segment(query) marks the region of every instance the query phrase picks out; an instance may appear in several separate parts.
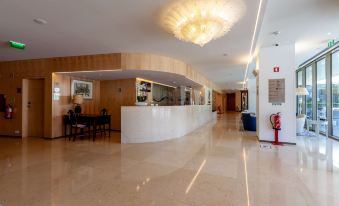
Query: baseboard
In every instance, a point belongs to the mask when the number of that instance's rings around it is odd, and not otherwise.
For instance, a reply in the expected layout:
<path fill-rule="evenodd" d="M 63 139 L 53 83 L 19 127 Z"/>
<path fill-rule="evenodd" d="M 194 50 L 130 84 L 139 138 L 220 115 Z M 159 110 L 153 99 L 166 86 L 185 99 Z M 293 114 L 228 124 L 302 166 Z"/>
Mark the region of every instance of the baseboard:
<path fill-rule="evenodd" d="M 284 142 L 278 142 L 280 143 L 288 145 L 296 145 L 296 143 Z M 259 140 L 259 142 L 272 143 L 275 141 L 262 140 Z"/>
<path fill-rule="evenodd" d="M 0 135 L 0 138 L 7 138 L 5 137 L 10 138 L 18 138 L 22 139 L 22 136 L 6 135 Z"/>

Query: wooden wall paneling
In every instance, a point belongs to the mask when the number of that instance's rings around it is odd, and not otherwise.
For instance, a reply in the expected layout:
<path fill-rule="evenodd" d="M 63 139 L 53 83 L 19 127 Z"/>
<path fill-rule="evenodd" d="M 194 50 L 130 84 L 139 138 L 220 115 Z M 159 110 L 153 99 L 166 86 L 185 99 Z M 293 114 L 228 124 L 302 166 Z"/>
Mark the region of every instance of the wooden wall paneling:
<path fill-rule="evenodd" d="M 53 127 L 52 136 L 55 137 L 63 136 L 64 129 L 63 126 L 63 115 L 67 114 L 68 110 L 73 109 L 71 94 L 71 81 L 74 79 L 78 80 L 91 81 L 93 82 L 93 98 L 88 100 L 85 99 L 81 106 L 82 110 L 82 113 L 87 114 L 98 114 L 100 110 L 100 81 L 95 81 L 87 79 L 81 78 L 74 78 L 68 75 L 56 74 L 54 72 L 53 77 L 52 91 L 56 82 L 58 83 L 61 89 L 60 94 L 60 100 L 52 100 L 53 104 L 52 116 L 53 118 L 52 123 L 53 121 Z"/>
<path fill-rule="evenodd" d="M 206 85 L 206 86 L 219 92 L 222 92 L 216 85 L 201 74 L 185 63 L 179 60 L 173 59 L 173 58 L 156 55 L 151 54 L 135 53 L 121 53 L 121 69 L 126 70 L 148 70 L 166 72 L 173 73 L 185 76 L 185 77 L 202 85 Z"/>
<path fill-rule="evenodd" d="M 21 88 L 22 87 L 22 83 L 21 79 L 15 79 L 17 78 L 12 79 L 8 73 L 4 74 L 0 74 L 0 94 L 5 94 L 6 96 L 6 103 L 8 103 L 8 99 L 10 98 L 14 98 L 15 99 L 14 112 L 13 119 L 8 120 L 4 118 L 4 113 L 0 111 L 0 135 L 19 136 L 21 136 L 21 133 L 17 134 L 15 134 L 15 130 L 21 131 L 22 124 L 21 120 L 22 116 L 22 108 L 21 110 L 22 99 L 21 94 L 17 94 L 17 88 Z"/>
<path fill-rule="evenodd" d="M 127 79 L 123 80 L 109 80 L 101 81 L 100 86 L 100 90 L 101 95 L 100 102 L 100 107 L 108 109 L 108 113 L 112 115 L 112 121 L 111 128 L 114 130 L 121 130 L 121 106 L 133 106 L 136 101 L 136 88 L 135 83 L 136 85 L 136 79 Z"/>
<path fill-rule="evenodd" d="M 53 72 L 66 72 L 103 70 L 132 69 L 160 71 L 173 73 L 182 75 L 202 85 L 205 85 L 217 91 L 221 91 L 214 84 L 198 72 L 182 61 L 167 57 L 150 54 L 138 54 L 115 53 L 111 54 L 104 54 L 48 58 L 42 59 L 24 60 L 0 62 L 0 90 L 5 94 L 15 95 L 18 103 L 16 109 L 16 117 L 12 120 L 5 120 L 0 116 L 0 135 L 13 135 L 14 130 L 21 130 L 22 126 L 22 111 L 21 94 L 16 94 L 16 88 L 22 88 L 22 80 L 26 78 L 43 78 L 45 81 L 45 94 L 44 117 L 45 124 L 44 129 L 44 137 L 54 137 L 59 133 L 52 130 L 52 126 L 59 119 L 58 114 L 53 113 L 54 103 L 52 105 L 52 84 L 53 86 L 52 75 Z M 7 78 L 11 76 L 14 74 L 14 78 Z M 95 109 L 89 111 L 94 113 Z M 86 105 L 83 106 L 87 109 Z"/>

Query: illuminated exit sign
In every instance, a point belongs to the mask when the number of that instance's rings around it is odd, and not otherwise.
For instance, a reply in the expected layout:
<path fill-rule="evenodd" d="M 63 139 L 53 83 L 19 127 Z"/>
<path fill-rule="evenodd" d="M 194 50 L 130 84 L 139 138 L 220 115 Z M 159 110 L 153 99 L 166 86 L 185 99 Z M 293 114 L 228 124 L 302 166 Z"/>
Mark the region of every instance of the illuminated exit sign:
<path fill-rule="evenodd" d="M 332 40 L 329 40 L 328 43 L 328 48 L 334 46 L 336 42 L 333 38 Z"/>
<path fill-rule="evenodd" d="M 9 41 L 9 43 L 10 47 L 22 50 L 24 50 L 26 46 L 24 43 L 22 43 L 14 41 Z"/>

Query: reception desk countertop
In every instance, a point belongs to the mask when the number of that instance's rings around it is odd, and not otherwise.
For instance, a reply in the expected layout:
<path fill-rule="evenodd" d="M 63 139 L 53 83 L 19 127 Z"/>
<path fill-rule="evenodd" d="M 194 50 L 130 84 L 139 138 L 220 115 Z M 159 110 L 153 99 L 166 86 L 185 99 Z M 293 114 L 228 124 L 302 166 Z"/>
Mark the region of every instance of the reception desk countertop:
<path fill-rule="evenodd" d="M 212 111 L 211 105 L 189 105 L 185 106 L 125 106 L 121 107 L 121 143 L 134 143 L 155 142 L 167 140 L 181 137 L 200 127 L 208 122 L 213 120 L 214 113 Z"/>

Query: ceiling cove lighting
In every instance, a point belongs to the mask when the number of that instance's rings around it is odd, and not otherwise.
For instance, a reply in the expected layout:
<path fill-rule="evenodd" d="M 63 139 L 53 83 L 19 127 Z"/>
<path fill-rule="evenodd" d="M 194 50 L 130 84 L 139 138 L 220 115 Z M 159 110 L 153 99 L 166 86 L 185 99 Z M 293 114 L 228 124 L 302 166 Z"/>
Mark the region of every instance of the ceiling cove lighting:
<path fill-rule="evenodd" d="M 162 26 L 169 32 L 179 39 L 186 42 L 190 42 L 201 46 L 201 47 L 212 40 L 216 39 L 223 36 L 230 31 L 232 27 L 243 15 L 245 13 L 246 7 L 242 0 L 177 0 L 171 4 L 162 12 L 161 21 Z"/>
<path fill-rule="evenodd" d="M 251 45 L 249 53 L 249 58 L 247 63 L 244 77 L 244 83 L 246 79 L 249 67 L 249 65 L 253 59 L 253 48 L 256 35 L 261 12 L 263 0 L 260 0 L 259 6 L 256 19 L 254 30 L 252 38 Z M 245 88 L 245 86 L 246 88 L 245 83 L 243 85 L 243 88 Z"/>

